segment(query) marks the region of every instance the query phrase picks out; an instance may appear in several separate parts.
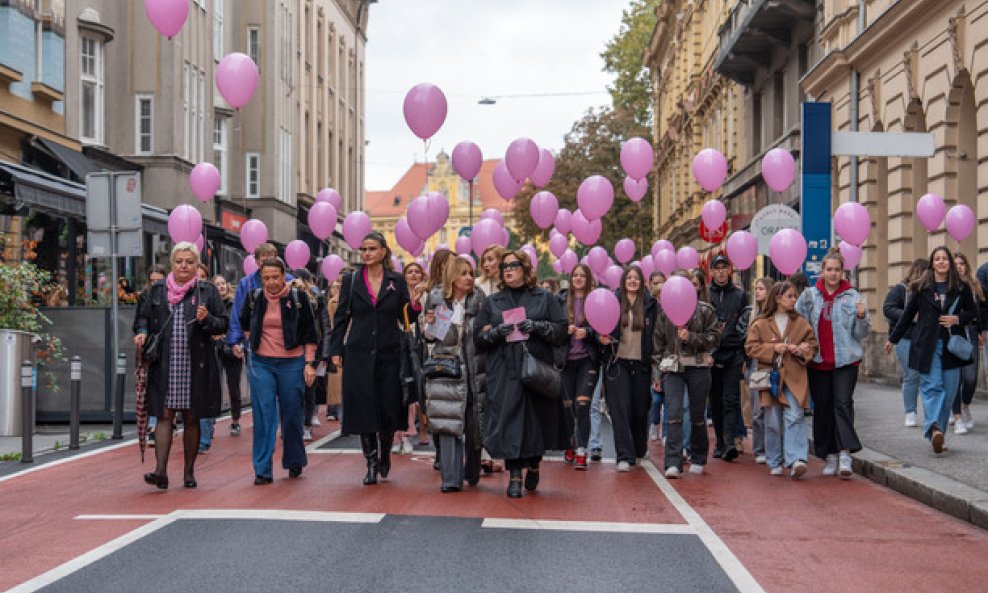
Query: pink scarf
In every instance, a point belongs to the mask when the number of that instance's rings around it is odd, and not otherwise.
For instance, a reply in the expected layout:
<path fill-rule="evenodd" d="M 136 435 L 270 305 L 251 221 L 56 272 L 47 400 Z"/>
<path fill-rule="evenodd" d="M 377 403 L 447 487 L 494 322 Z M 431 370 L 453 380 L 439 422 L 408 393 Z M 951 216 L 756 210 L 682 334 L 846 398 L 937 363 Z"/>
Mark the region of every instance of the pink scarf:
<path fill-rule="evenodd" d="M 166 284 L 168 292 L 167 299 L 170 304 L 175 305 L 182 302 L 189 289 L 191 289 L 195 284 L 197 279 L 194 277 L 185 284 L 179 284 L 175 279 L 173 273 L 169 273 L 166 279 Z"/>

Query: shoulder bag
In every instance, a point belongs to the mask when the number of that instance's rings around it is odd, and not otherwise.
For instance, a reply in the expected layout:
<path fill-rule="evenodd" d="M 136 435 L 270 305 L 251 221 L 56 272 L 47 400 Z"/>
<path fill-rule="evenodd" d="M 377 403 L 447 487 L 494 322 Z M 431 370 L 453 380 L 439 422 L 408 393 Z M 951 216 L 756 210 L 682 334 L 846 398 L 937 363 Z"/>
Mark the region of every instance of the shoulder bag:
<path fill-rule="evenodd" d="M 525 388 L 546 399 L 558 399 L 562 390 L 562 380 L 560 371 L 532 355 L 528 349 L 526 342 L 521 342 L 523 350 L 520 381 Z"/>
<path fill-rule="evenodd" d="M 952 330 L 949 330 L 950 334 L 947 345 L 947 350 L 956 357 L 963 361 L 971 361 L 974 349 L 972 342 L 965 336 L 954 334 Z M 959 295 L 955 300 L 948 312 L 951 315 L 953 315 L 960 299 Z"/>
<path fill-rule="evenodd" d="M 401 342 L 400 373 L 402 390 L 403 405 L 408 406 L 418 401 L 424 400 L 424 391 L 421 380 L 423 376 L 423 367 L 419 350 L 418 339 L 411 327 L 407 310 L 408 304 L 403 307 L 404 323 L 404 329 Z"/>
<path fill-rule="evenodd" d="M 148 335 L 143 348 L 142 354 L 144 362 L 149 365 L 154 363 L 160 358 L 162 345 L 163 336 L 165 329 L 172 320 L 174 313 L 174 309 L 172 309 L 161 329 L 157 332 Z M 175 306 L 181 306 L 181 302 L 179 304 Z"/>

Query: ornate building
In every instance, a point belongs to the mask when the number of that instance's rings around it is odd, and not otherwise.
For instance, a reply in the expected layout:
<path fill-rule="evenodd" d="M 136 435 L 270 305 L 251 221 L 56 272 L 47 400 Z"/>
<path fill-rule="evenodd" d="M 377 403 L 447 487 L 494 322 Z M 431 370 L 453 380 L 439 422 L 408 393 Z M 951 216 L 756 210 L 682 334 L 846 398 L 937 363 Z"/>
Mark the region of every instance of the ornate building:
<path fill-rule="evenodd" d="M 371 191 L 366 194 L 366 211 L 370 215 L 374 229 L 384 234 L 395 253 L 406 262 L 414 258 L 400 247 L 394 237 L 394 226 L 401 217 L 405 215 L 408 204 L 415 198 L 427 192 L 438 192 L 445 195 L 450 205 L 450 213 L 446 226 L 427 241 L 425 252 L 431 252 L 440 244 L 446 244 L 452 247 L 457 237 L 471 228 L 485 209 L 494 208 L 501 212 L 506 228 L 512 229 L 514 203 L 503 200 L 494 189 L 492 178 L 493 169 L 499 160 L 488 160 L 484 162 L 473 185 L 473 200 L 470 199 L 470 184 L 462 180 L 453 170 L 449 156 L 441 150 L 434 163 L 416 163 L 409 169 L 392 189 L 387 191 Z"/>

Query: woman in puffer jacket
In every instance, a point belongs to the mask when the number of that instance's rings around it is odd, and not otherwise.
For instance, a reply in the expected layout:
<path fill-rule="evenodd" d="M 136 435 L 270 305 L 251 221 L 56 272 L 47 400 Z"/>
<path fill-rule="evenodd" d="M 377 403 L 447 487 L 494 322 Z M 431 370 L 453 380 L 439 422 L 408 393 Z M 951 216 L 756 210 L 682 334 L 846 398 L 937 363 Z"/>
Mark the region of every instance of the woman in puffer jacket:
<path fill-rule="evenodd" d="M 429 293 L 426 305 L 426 324 L 424 332 L 426 340 L 434 344 L 429 360 L 446 360 L 459 369 L 459 377 L 435 376 L 426 378 L 426 410 L 429 421 L 429 427 L 437 446 L 438 464 L 442 478 L 441 492 L 461 492 L 464 478 L 472 487 L 477 484 L 480 476 L 481 444 L 481 405 L 485 388 L 485 356 L 476 350 L 473 333 L 473 321 L 481 309 L 484 298 L 483 293 L 475 288 L 475 279 L 472 264 L 463 257 L 450 257 L 446 265 L 443 282 Z"/>

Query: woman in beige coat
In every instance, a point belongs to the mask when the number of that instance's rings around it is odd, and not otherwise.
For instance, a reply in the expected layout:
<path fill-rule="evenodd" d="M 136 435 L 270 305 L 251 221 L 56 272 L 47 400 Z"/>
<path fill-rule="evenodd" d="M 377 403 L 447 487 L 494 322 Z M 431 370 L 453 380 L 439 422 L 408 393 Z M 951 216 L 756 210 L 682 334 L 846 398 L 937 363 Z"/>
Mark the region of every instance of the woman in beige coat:
<path fill-rule="evenodd" d="M 789 282 L 781 282 L 774 285 L 770 291 L 764 308 L 755 321 L 750 324 L 745 347 L 747 355 L 756 361 L 759 370 L 768 371 L 774 368 L 779 372 L 777 396 L 773 397 L 771 390 L 761 390 L 760 401 L 763 411 L 765 427 L 765 447 L 767 460 L 772 476 L 783 475 L 783 463 L 791 468 L 790 476 L 797 480 L 806 472 L 808 453 L 808 439 L 803 410 L 809 407 L 809 394 L 806 364 L 817 353 L 818 345 L 810 323 L 794 310 L 797 297 L 796 288 Z"/>

